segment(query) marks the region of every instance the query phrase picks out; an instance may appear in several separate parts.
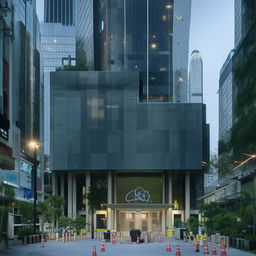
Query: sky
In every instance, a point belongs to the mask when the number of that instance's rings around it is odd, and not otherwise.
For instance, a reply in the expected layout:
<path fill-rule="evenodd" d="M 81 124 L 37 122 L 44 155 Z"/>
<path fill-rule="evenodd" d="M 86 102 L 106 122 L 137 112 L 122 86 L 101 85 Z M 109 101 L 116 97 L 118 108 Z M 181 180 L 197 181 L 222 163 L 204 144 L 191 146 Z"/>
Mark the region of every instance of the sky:
<path fill-rule="evenodd" d="M 199 50 L 202 56 L 204 67 L 204 103 L 206 104 L 207 114 L 207 121 L 210 125 L 210 147 L 211 153 L 217 152 L 218 142 L 218 100 L 219 72 L 229 53 L 234 47 L 234 0 L 192 0 L 191 22 L 190 37 L 190 53 L 195 49 Z M 43 21 L 43 6 L 44 0 L 37 0 L 37 12 L 40 21 Z"/>

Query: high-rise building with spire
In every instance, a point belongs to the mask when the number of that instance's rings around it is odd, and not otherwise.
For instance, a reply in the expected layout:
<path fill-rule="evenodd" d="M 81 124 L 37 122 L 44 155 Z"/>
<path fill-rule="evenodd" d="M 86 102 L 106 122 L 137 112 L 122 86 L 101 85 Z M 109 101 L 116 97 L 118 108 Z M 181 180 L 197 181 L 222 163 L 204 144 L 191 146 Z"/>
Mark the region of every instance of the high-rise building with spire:
<path fill-rule="evenodd" d="M 201 55 L 199 51 L 198 50 L 194 50 L 191 54 L 190 64 L 189 75 L 189 102 L 192 103 L 203 103 L 203 63 Z"/>

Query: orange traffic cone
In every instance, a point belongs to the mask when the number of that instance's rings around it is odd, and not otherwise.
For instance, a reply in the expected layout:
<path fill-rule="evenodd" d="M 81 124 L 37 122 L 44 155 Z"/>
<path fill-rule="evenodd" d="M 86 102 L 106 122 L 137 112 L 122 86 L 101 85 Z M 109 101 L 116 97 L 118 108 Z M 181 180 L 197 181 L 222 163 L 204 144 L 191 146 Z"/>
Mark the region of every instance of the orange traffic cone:
<path fill-rule="evenodd" d="M 176 254 L 174 255 L 178 256 L 181 256 L 180 247 L 181 246 L 177 245 L 176 250 Z"/>
<path fill-rule="evenodd" d="M 171 252 L 170 240 L 168 240 L 166 251 L 167 252 Z"/>
<path fill-rule="evenodd" d="M 112 243 L 113 245 L 117 242 L 115 240 L 115 235 L 113 233 L 112 236 Z"/>
<path fill-rule="evenodd" d="M 207 241 L 206 243 L 205 241 L 205 245 L 203 254 L 209 254 L 208 245 Z"/>
<path fill-rule="evenodd" d="M 140 244 L 140 239 L 138 235 L 136 239 L 136 244 Z"/>
<path fill-rule="evenodd" d="M 41 239 L 40 248 L 44 248 L 44 238 L 42 234 Z"/>
<path fill-rule="evenodd" d="M 92 256 L 97 256 L 96 247 L 97 246 L 93 246 L 93 249 Z"/>
<path fill-rule="evenodd" d="M 224 241 L 222 241 L 221 250 L 221 251 L 220 255 L 223 256 L 227 256 L 226 249 L 225 248 Z"/>
<path fill-rule="evenodd" d="M 105 252 L 105 244 L 104 240 L 102 240 L 101 247 L 100 251 L 103 252 Z"/>
<path fill-rule="evenodd" d="M 212 248 L 212 255 L 217 255 L 217 252 L 215 243 L 213 243 Z"/>
<path fill-rule="evenodd" d="M 130 235 L 129 240 L 129 244 L 132 244 L 132 239 Z"/>
<path fill-rule="evenodd" d="M 198 239 L 196 242 L 196 247 L 195 245 L 196 249 L 195 252 L 200 252 L 200 247 Z"/>

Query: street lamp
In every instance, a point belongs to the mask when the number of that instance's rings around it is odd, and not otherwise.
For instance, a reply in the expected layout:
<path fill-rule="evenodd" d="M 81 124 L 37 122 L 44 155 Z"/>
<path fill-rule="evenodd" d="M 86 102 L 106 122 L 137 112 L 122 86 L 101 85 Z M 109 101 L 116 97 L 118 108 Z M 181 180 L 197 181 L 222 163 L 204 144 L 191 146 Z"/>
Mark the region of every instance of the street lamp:
<path fill-rule="evenodd" d="M 33 183 L 33 194 L 34 198 L 33 203 L 33 214 L 34 224 L 33 222 L 34 228 L 34 233 L 36 233 L 36 211 L 37 193 L 37 167 L 38 163 L 37 158 L 37 150 L 39 147 L 39 143 L 38 143 L 35 141 L 31 141 L 29 145 L 32 150 L 33 148 L 34 153 L 33 160 L 33 169 L 32 174 L 33 180 L 32 185 Z"/>

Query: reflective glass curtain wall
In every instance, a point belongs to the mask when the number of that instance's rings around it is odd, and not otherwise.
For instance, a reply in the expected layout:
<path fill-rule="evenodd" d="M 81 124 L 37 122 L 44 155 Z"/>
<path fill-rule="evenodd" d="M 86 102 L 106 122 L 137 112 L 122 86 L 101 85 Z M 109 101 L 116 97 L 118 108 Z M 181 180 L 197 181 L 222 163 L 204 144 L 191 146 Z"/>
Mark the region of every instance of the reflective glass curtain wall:
<path fill-rule="evenodd" d="M 77 57 L 84 54 L 89 64 L 92 57 L 92 52 L 96 53 L 95 49 L 99 49 L 97 58 L 94 56 L 94 70 L 119 71 L 135 71 L 140 72 L 140 101 L 149 101 L 187 102 L 187 77 L 188 55 L 189 30 L 190 22 L 191 0 L 179 0 L 177 3 L 172 0 L 165 1 L 163 0 L 97 0 L 85 2 L 78 0 L 78 30 L 80 35 L 85 34 L 80 31 L 85 30 L 90 31 L 90 41 L 86 36 L 82 36 L 82 40 L 89 42 L 88 46 L 84 46 L 83 51 L 78 51 Z M 91 15 L 85 15 L 89 9 L 93 11 L 93 17 Z M 81 42 L 81 37 L 77 37 L 77 42 Z M 99 61 L 98 65 L 95 65 L 95 61 Z M 90 42 L 93 37 L 93 43 Z M 94 50 L 91 50 L 93 44 Z M 85 26 L 81 26 L 83 22 Z"/>
<path fill-rule="evenodd" d="M 75 24 L 76 16 L 76 0 L 44 0 L 44 21 L 47 23 L 62 23 L 62 25 L 70 26 Z"/>

